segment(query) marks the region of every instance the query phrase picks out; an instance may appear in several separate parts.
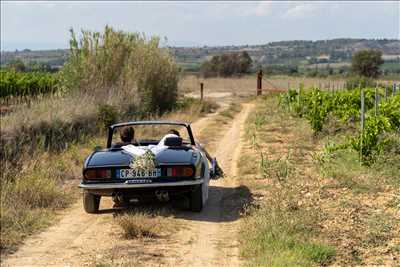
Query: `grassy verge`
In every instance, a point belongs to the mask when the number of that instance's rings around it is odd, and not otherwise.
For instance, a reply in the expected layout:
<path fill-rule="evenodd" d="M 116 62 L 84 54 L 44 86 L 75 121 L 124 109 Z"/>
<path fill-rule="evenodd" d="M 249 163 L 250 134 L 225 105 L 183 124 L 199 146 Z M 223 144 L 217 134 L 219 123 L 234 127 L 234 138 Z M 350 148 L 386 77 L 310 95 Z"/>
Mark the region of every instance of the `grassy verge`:
<path fill-rule="evenodd" d="M 269 96 L 265 99 L 258 100 L 255 112 L 249 116 L 247 123 L 246 143 L 239 164 L 242 183 L 250 188 L 256 201 L 247 211 L 241 231 L 243 243 L 241 250 L 247 266 L 281 266 L 354 265 L 360 264 L 373 265 L 393 265 L 399 257 L 398 242 L 399 225 L 397 220 L 399 187 L 395 174 L 400 171 L 395 163 L 383 168 L 382 163 L 389 159 L 397 159 L 396 153 L 387 152 L 385 158 L 379 159 L 371 166 L 360 166 L 357 155 L 349 151 L 343 151 L 321 161 L 320 155 L 324 145 L 334 137 L 328 135 L 315 137 L 305 119 L 293 117 L 279 107 L 277 98 Z"/>
<path fill-rule="evenodd" d="M 332 261 L 336 253 L 334 248 L 326 243 L 324 238 L 320 236 L 320 210 L 313 208 L 316 200 L 311 196 L 304 199 L 304 195 L 311 191 L 313 186 L 312 181 L 304 181 L 303 171 L 309 168 L 307 162 L 298 160 L 299 156 L 307 153 L 311 149 L 308 145 L 306 136 L 308 132 L 303 124 L 295 122 L 277 109 L 276 100 L 270 99 L 258 101 L 255 112 L 250 115 L 246 123 L 246 134 L 247 146 L 243 147 L 244 152 L 239 164 L 242 178 L 241 182 L 250 188 L 256 200 L 254 206 L 248 209 L 244 220 L 242 232 L 242 254 L 248 266 L 311 266 L 316 264 L 325 265 Z M 295 129 L 302 134 L 292 134 Z"/>
<path fill-rule="evenodd" d="M 45 228 L 53 222 L 57 211 L 69 206 L 78 197 L 77 185 L 81 176 L 81 169 L 85 158 L 95 146 L 105 144 L 105 134 L 94 125 L 97 134 L 87 134 L 83 131 L 74 138 L 75 134 L 64 140 L 59 139 L 63 144 L 62 149 L 51 151 L 38 147 L 32 150 L 33 155 L 18 151 L 19 161 L 11 163 L 3 160 L 1 183 L 1 211 L 0 215 L 1 231 L 1 253 L 13 252 L 21 242 L 29 235 Z M 190 99 L 183 99 L 174 111 L 164 114 L 160 119 L 167 119 L 187 121 L 193 121 L 217 108 L 215 103 Z M 40 132 L 33 132 L 29 135 L 40 135 Z M 55 128 L 59 124 L 53 125 L 49 122 L 50 127 Z M 30 140 L 28 134 L 25 139 Z M 59 109 L 64 108 L 60 105 Z M 90 127 L 84 125 L 81 127 Z"/>
<path fill-rule="evenodd" d="M 1 214 L 0 218 L 1 226 L 1 247 L 2 253 L 14 251 L 26 236 L 41 230 L 51 224 L 54 220 L 56 211 L 69 206 L 77 196 L 77 190 L 71 187 L 76 186 L 81 170 L 84 158 L 100 140 L 96 139 L 87 142 L 85 145 L 72 145 L 67 149 L 61 153 L 55 154 L 37 151 L 33 157 L 24 156 L 20 169 L 16 170 L 9 169 L 5 171 L 1 181 Z"/>

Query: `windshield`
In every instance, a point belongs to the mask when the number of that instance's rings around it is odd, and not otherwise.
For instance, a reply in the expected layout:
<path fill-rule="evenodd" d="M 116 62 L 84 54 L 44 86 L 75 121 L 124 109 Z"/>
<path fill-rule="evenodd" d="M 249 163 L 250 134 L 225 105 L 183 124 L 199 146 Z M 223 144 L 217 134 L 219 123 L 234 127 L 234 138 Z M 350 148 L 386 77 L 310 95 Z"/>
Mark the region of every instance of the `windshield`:
<path fill-rule="evenodd" d="M 156 145 L 164 137 L 168 134 L 172 134 L 179 135 L 183 140 L 183 144 L 191 144 L 190 139 L 187 128 L 183 126 L 179 125 L 169 125 L 144 124 L 142 125 L 134 125 L 119 127 L 115 128 L 113 132 L 112 141 L 112 145 L 119 144 L 124 144 L 122 145 L 130 144 L 142 146 L 151 145 L 149 144 Z"/>

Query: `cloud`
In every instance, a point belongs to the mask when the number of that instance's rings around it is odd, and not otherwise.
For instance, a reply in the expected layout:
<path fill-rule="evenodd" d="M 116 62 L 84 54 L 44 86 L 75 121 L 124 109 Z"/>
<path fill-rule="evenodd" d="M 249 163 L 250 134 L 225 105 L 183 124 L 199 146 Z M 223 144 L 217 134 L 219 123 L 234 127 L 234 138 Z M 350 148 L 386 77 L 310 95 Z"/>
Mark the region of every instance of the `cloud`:
<path fill-rule="evenodd" d="M 348 37 L 361 38 L 399 38 L 399 2 L 298 2 L 278 1 L 256 2 L 122 2 L 91 1 L 81 2 L 19 2 L 1 1 L 1 39 L 2 49 L 29 48 L 33 42 L 48 43 L 47 49 L 55 43 L 68 45 L 69 34 L 67 30 L 71 27 L 78 31 L 82 29 L 93 30 L 101 30 L 106 23 L 119 30 L 144 32 L 148 35 L 157 35 L 168 38 L 170 45 L 181 43 L 205 45 L 252 44 L 261 44 L 271 41 L 301 39 L 318 39 Z M 35 49 L 40 48 L 38 44 Z"/>
<path fill-rule="evenodd" d="M 317 3 L 305 2 L 307 3 L 296 3 L 292 5 L 294 6 L 289 7 L 287 11 L 282 15 L 283 18 L 296 20 L 297 19 L 303 19 L 312 17 L 319 14 L 323 12 L 323 11 L 325 7 L 326 10 L 327 6 L 324 7 L 323 4 Z M 329 3 L 325 3 L 326 6 Z"/>
<path fill-rule="evenodd" d="M 254 11 L 254 15 L 259 16 L 266 16 L 271 14 L 272 13 L 273 3 L 268 1 L 266 2 L 261 2 L 257 4 Z"/>

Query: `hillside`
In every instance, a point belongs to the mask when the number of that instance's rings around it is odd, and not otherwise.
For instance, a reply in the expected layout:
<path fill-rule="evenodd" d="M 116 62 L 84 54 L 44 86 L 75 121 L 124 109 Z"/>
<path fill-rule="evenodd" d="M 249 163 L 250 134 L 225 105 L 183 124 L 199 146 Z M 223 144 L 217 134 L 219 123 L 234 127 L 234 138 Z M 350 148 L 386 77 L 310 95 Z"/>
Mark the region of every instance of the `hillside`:
<path fill-rule="evenodd" d="M 376 49 L 381 51 L 385 55 L 400 56 L 400 40 L 391 39 L 393 40 L 384 39 L 380 40 L 370 39 L 335 39 L 331 40 L 306 41 L 304 40 L 289 41 L 273 42 L 263 45 L 226 46 L 216 47 L 186 48 L 180 47 L 173 47 L 171 48 L 175 56 L 183 62 L 188 61 L 190 57 L 194 60 L 199 60 L 211 55 L 227 52 L 242 51 L 248 51 L 252 57 L 261 63 L 274 64 L 282 64 L 305 60 L 314 61 L 329 61 L 334 62 L 350 60 L 352 54 L 357 51 L 365 49 Z"/>
<path fill-rule="evenodd" d="M 273 42 L 261 45 L 225 46 L 182 47 L 169 47 L 169 48 L 179 64 L 186 70 L 194 70 L 198 69 L 200 63 L 214 55 L 223 53 L 239 51 L 248 51 L 254 62 L 258 65 L 307 65 L 311 66 L 316 63 L 334 63 L 345 64 L 349 62 L 353 53 L 360 50 L 367 49 L 376 49 L 382 51 L 384 60 L 388 62 L 397 62 L 400 58 L 400 40 L 396 39 L 334 39 L 330 40 L 309 41 L 303 40 Z M 1 66 L 13 60 L 20 59 L 26 63 L 36 61 L 49 64 L 53 67 L 58 67 L 64 63 L 68 57 L 69 51 L 61 49 L 53 50 L 32 51 L 27 49 L 21 51 L 1 51 Z"/>

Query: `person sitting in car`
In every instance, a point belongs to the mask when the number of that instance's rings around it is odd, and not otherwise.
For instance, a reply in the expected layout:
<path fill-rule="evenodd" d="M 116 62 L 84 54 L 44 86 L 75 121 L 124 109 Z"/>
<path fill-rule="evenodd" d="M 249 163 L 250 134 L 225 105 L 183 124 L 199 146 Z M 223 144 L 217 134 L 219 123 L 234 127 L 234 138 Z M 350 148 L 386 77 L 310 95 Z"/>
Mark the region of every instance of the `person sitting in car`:
<path fill-rule="evenodd" d="M 179 131 L 178 131 L 174 129 L 170 129 L 168 133 L 169 134 L 173 134 L 179 137 L 180 137 L 180 135 Z"/>
<path fill-rule="evenodd" d="M 135 132 L 133 128 L 134 127 L 124 127 L 120 132 L 120 136 L 121 142 L 117 142 L 114 146 L 115 147 L 121 147 L 123 146 L 132 144 L 132 143 L 134 139 Z"/>
<path fill-rule="evenodd" d="M 179 137 L 180 139 L 180 134 L 177 130 L 173 129 L 170 129 L 166 135 L 159 141 L 158 146 L 167 146 L 165 145 L 165 141 L 167 138 L 174 137 Z"/>

